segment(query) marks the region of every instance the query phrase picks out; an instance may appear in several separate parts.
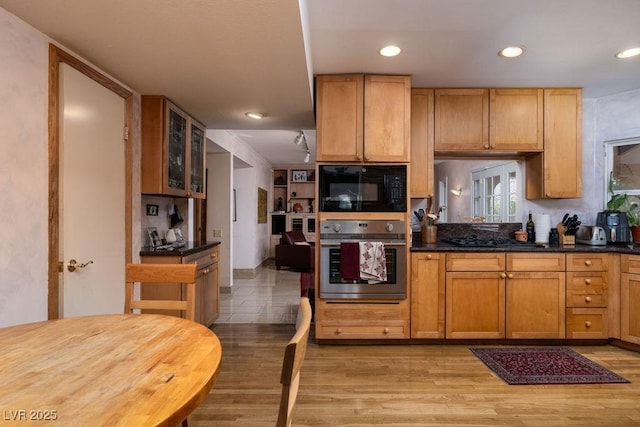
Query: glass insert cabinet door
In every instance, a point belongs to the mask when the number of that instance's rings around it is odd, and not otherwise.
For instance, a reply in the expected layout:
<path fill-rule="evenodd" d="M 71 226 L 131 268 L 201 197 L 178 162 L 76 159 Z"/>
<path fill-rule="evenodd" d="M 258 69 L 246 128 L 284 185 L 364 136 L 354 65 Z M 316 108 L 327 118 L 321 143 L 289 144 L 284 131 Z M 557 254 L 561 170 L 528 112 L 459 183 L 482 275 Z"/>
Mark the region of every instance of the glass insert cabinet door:
<path fill-rule="evenodd" d="M 204 130 L 194 123 L 191 123 L 191 141 L 190 154 L 191 158 L 190 165 L 190 189 L 191 193 L 204 194 L 204 183 L 205 175 L 204 171 L 205 151 L 205 134 Z"/>
<path fill-rule="evenodd" d="M 186 191 L 186 162 L 187 128 L 187 119 L 169 106 L 168 111 L 168 162 L 167 166 L 168 170 L 168 187 L 172 189 Z"/>

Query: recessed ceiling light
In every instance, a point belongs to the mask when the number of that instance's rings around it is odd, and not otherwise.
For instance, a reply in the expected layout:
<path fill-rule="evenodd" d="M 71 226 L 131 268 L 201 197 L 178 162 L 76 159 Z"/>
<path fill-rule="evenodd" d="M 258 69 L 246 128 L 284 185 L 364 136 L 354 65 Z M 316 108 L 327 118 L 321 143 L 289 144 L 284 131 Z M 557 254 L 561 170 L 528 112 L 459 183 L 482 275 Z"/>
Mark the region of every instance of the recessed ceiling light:
<path fill-rule="evenodd" d="M 396 56 L 401 53 L 401 49 L 397 46 L 391 45 L 383 47 L 379 51 L 380 55 L 387 57 L 391 57 Z"/>
<path fill-rule="evenodd" d="M 263 118 L 263 115 L 259 113 L 252 112 L 248 112 L 244 114 L 246 115 L 246 116 L 253 119 L 259 120 Z"/>
<path fill-rule="evenodd" d="M 615 55 L 616 58 L 624 59 L 640 55 L 640 47 L 634 47 L 636 48 L 632 48 L 624 50 L 620 52 Z"/>
<path fill-rule="evenodd" d="M 523 47 L 517 46 L 509 46 L 504 48 L 498 53 L 498 55 L 504 57 L 511 58 L 520 56 L 524 51 Z"/>

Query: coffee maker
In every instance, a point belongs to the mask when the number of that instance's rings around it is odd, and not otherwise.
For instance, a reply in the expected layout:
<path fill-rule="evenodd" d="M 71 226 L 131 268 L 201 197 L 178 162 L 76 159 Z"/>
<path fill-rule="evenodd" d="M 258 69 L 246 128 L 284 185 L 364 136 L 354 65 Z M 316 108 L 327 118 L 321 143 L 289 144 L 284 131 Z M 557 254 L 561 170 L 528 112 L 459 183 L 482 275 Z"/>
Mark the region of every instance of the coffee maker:
<path fill-rule="evenodd" d="M 596 222 L 596 226 L 602 227 L 605 231 L 605 235 L 607 240 L 607 244 L 626 244 L 632 242 L 631 234 L 626 213 L 615 210 L 605 210 L 597 214 Z"/>

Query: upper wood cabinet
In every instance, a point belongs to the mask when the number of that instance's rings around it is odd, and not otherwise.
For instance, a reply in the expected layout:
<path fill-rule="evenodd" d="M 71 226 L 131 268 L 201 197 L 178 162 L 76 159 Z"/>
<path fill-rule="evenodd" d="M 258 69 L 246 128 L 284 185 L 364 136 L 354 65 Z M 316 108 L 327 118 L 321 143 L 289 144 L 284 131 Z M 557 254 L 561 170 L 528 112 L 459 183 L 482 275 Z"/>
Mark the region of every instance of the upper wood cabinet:
<path fill-rule="evenodd" d="M 515 151 L 519 152 L 543 150 L 543 89 L 491 89 L 489 93 L 489 144 L 491 149 Z"/>
<path fill-rule="evenodd" d="M 526 199 L 555 198 L 577 198 L 582 197 L 582 89 L 544 89 L 544 152 L 528 157 L 526 163 Z"/>
<path fill-rule="evenodd" d="M 489 89 L 435 89 L 435 151 L 471 151 L 489 149 Z"/>
<path fill-rule="evenodd" d="M 205 127 L 190 116 L 165 97 L 153 95 L 143 95 L 141 101 L 141 139 L 142 143 L 141 164 L 141 190 L 143 194 L 165 195 L 183 197 L 205 198 L 205 156 L 206 148 Z"/>
<path fill-rule="evenodd" d="M 434 89 L 411 89 L 411 156 L 413 161 L 410 168 L 410 188 L 409 193 L 411 198 L 422 198 L 433 197 L 434 191 Z"/>
<path fill-rule="evenodd" d="M 356 75 L 324 75 L 316 76 L 316 108 L 317 136 L 316 161 L 375 162 L 408 162 L 410 158 L 410 114 L 411 84 L 409 76 Z"/>
<path fill-rule="evenodd" d="M 467 151 L 488 150 L 522 152 L 543 151 L 543 89 L 512 89 L 435 89 L 435 151 Z"/>

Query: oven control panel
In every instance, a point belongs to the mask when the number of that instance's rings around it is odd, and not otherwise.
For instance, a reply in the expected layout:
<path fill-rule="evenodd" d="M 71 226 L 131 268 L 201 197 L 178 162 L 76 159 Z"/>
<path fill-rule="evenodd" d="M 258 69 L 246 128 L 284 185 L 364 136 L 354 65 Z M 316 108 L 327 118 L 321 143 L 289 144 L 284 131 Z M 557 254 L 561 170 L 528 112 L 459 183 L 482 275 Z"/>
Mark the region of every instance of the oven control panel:
<path fill-rule="evenodd" d="M 365 238 L 369 239 L 374 236 L 382 237 L 387 239 L 404 240 L 405 236 L 405 222 L 400 220 L 324 220 L 320 222 L 320 239 L 357 239 Z"/>

